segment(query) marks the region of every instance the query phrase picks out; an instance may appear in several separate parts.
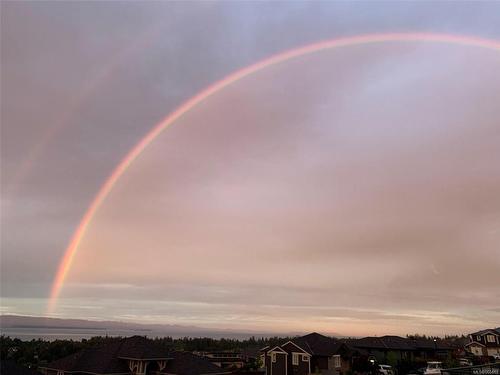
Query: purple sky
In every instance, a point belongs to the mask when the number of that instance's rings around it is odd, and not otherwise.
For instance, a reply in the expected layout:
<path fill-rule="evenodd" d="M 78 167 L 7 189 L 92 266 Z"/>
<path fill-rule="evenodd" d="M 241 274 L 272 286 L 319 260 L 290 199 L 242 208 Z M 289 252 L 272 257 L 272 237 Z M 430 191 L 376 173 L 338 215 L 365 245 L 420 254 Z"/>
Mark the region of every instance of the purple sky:
<path fill-rule="evenodd" d="M 355 46 L 320 52 L 268 68 L 237 82 L 192 110 L 158 138 L 129 169 L 98 212 L 82 242 L 54 316 L 195 325 L 270 332 L 317 331 L 350 335 L 424 333 L 460 333 L 500 324 L 500 125 L 500 52 L 481 48 L 418 42 Z M 500 4 L 494 3 L 228 3 L 1 3 L 2 236 L 1 241 L 1 312 L 44 315 L 51 282 L 65 247 L 89 203 L 112 169 L 155 123 L 201 89 L 233 71 L 280 51 L 325 39 L 369 33 L 419 31 L 467 35 L 500 40 Z"/>

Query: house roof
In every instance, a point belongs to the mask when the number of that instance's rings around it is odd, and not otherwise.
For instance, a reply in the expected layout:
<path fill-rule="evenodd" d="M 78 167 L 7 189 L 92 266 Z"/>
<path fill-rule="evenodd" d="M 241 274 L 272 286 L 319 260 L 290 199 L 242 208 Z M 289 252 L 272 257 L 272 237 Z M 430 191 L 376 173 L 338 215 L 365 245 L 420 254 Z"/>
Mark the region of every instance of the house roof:
<path fill-rule="evenodd" d="M 129 371 L 126 362 L 118 358 L 117 355 L 121 344 L 121 340 L 107 343 L 103 346 L 99 347 L 85 349 L 73 354 L 54 361 L 42 367 L 43 368 L 61 370 L 69 372 L 86 372 L 102 374 L 113 374 L 128 373 Z"/>
<path fill-rule="evenodd" d="M 11 375 L 40 375 L 42 374 L 32 369 L 22 366 L 19 365 L 15 362 L 11 360 L 1 360 L 0 363 L 0 374 Z"/>
<path fill-rule="evenodd" d="M 288 354 L 285 350 L 282 349 L 280 345 L 276 345 L 278 346 L 275 346 L 271 349 L 268 350 L 268 352 L 275 352 L 279 353 Z"/>
<path fill-rule="evenodd" d="M 356 340 L 352 342 L 352 345 L 356 347 L 367 348 L 379 349 L 398 350 L 414 350 L 416 349 L 409 339 L 407 339 L 397 336 L 384 336 L 380 337 L 367 337 Z"/>
<path fill-rule="evenodd" d="M 465 347 L 472 346 L 478 346 L 485 347 L 485 345 L 479 342 L 475 341 L 472 341 L 464 345 Z"/>
<path fill-rule="evenodd" d="M 451 349 L 459 349 L 464 347 L 470 340 L 468 337 L 458 337 L 460 338 L 456 338 L 450 339 L 450 338 L 442 340 L 440 341 L 445 345 L 446 345 Z"/>
<path fill-rule="evenodd" d="M 351 341 L 350 344 L 356 347 L 387 350 L 401 350 L 405 351 L 433 349 L 444 350 L 450 350 L 453 348 L 448 343 L 441 340 L 435 341 L 431 339 L 422 338 L 410 339 L 397 336 L 383 336 L 381 337 L 367 337 Z"/>
<path fill-rule="evenodd" d="M 292 341 L 289 341 L 285 343 L 280 345 L 282 349 L 283 349 L 289 353 L 289 352 L 296 353 L 296 350 L 298 350 L 302 353 L 310 356 L 311 354 L 307 351 L 303 349 L 303 348 Z M 292 348 L 290 351 L 290 347 Z"/>
<path fill-rule="evenodd" d="M 56 369 L 71 372 L 87 372 L 103 374 L 115 374 L 128 373 L 129 371 L 125 358 L 134 359 L 166 359 L 171 358 L 168 352 L 160 347 L 153 341 L 141 336 L 135 336 L 127 338 L 113 340 L 97 347 L 88 348 L 73 354 L 50 363 L 42 368 Z"/>
<path fill-rule="evenodd" d="M 354 340 L 350 343 L 356 347 L 366 348 L 383 349 L 387 349 L 387 347 L 383 340 L 379 337 L 365 337 L 360 339 Z"/>
<path fill-rule="evenodd" d="M 216 374 L 222 374 L 226 372 L 206 359 L 189 352 L 175 351 L 170 353 L 172 360 L 168 361 L 165 370 L 162 371 L 170 374 L 185 375 L 193 375 Z"/>
<path fill-rule="evenodd" d="M 484 335 L 488 333 L 498 335 L 500 335 L 499 329 L 498 328 L 496 329 L 486 329 L 482 330 L 472 333 L 471 334 L 471 335 L 480 336 Z"/>
<path fill-rule="evenodd" d="M 429 349 L 452 350 L 453 346 L 449 343 L 447 341 L 439 340 L 434 341 L 433 339 L 419 338 L 415 338 L 417 339 L 409 339 L 411 343 L 415 348 L 416 349 Z"/>
<path fill-rule="evenodd" d="M 310 354 L 318 356 L 330 356 L 336 354 L 342 344 L 342 343 L 335 339 L 330 337 L 325 336 L 315 332 L 314 332 L 307 335 L 293 339 L 292 342 L 300 347 Z"/>

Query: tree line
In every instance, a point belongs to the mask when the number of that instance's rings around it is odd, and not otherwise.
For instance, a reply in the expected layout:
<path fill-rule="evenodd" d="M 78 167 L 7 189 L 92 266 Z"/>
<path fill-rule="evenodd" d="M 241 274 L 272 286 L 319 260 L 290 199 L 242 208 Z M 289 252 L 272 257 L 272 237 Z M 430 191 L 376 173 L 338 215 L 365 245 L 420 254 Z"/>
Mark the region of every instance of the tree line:
<path fill-rule="evenodd" d="M 0 338 L 0 358 L 3 360 L 12 360 L 21 365 L 34 368 L 51 362 L 77 352 L 83 349 L 98 346 L 112 341 L 121 339 L 123 337 L 93 337 L 89 339 L 83 339 L 79 341 L 64 339 L 49 341 L 41 339 L 35 339 L 27 341 L 2 335 Z M 256 350 L 268 345 L 273 346 L 292 337 L 279 337 L 261 338 L 251 337 L 244 340 L 220 338 L 222 339 L 185 337 L 181 338 L 164 337 L 152 339 L 158 345 L 164 347 L 166 351 L 179 350 L 194 352 L 211 351 L 242 351 L 246 349 L 251 349 Z"/>

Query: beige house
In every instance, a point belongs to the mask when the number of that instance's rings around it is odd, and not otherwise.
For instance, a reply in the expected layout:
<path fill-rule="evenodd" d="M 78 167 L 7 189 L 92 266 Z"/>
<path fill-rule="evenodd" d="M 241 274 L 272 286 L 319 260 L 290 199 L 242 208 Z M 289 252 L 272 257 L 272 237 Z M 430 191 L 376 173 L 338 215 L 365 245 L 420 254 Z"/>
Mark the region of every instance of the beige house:
<path fill-rule="evenodd" d="M 466 349 L 474 355 L 477 356 L 487 356 L 500 357 L 500 334 L 499 329 L 487 329 L 480 331 L 476 332 L 469 335 L 470 342 L 465 345 Z"/>

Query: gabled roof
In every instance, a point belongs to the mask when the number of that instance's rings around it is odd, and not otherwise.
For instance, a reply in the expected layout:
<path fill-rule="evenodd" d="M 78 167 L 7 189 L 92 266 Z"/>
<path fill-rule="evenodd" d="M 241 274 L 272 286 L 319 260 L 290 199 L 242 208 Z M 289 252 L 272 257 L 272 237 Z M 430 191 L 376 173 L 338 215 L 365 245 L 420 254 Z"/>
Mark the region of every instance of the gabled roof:
<path fill-rule="evenodd" d="M 152 340 L 138 336 L 114 340 L 112 340 L 98 347 L 86 349 L 53 362 L 43 367 L 44 368 L 62 370 L 66 372 L 78 372 L 100 374 L 130 374 L 126 359 L 140 359 L 144 360 L 161 359 L 168 359 L 166 367 L 162 372 L 179 375 L 191 375 L 220 374 L 225 373 L 221 368 L 213 364 L 208 360 L 188 352 L 175 351 L 173 352 L 168 352 L 160 347 Z"/>
<path fill-rule="evenodd" d="M 307 352 L 312 355 L 323 356 L 330 356 L 336 354 L 339 348 L 342 344 L 338 340 L 313 332 L 313 333 L 300 337 L 293 339 L 292 342 Z"/>
<path fill-rule="evenodd" d="M 41 373 L 29 368 L 18 365 L 18 364 L 11 360 L 1 360 L 0 363 L 0 374 L 11 375 L 41 375 Z"/>
<path fill-rule="evenodd" d="M 489 333 L 489 334 L 500 335 L 498 329 L 483 329 L 485 330 L 476 331 L 478 332 L 471 333 L 471 335 L 478 336 L 482 336 Z"/>
<path fill-rule="evenodd" d="M 189 352 L 175 351 L 170 353 L 172 360 L 168 361 L 166 368 L 162 372 L 179 375 L 193 375 L 216 374 L 223 374 L 228 373 L 223 370 L 206 359 Z"/>
<path fill-rule="evenodd" d="M 129 370 L 125 359 L 167 359 L 171 358 L 168 352 L 160 347 L 153 341 L 141 336 L 132 336 L 134 337 L 112 340 L 96 347 L 88 348 L 68 356 L 52 362 L 42 368 L 62 370 L 69 372 L 86 372 L 102 374 L 128 374 Z"/>
<path fill-rule="evenodd" d="M 285 343 L 281 345 L 279 345 L 283 348 L 287 346 L 290 346 L 297 350 L 298 350 L 303 353 L 310 356 L 311 354 L 292 341 L 289 341 Z"/>
<path fill-rule="evenodd" d="M 410 340 L 397 336 L 384 336 L 380 337 L 367 337 L 356 340 L 351 344 L 356 347 L 367 348 L 379 349 L 396 350 L 415 350 L 416 348 L 411 342 Z"/>
<path fill-rule="evenodd" d="M 475 341 L 472 341 L 464 345 L 466 347 L 475 345 L 473 346 L 480 346 L 485 347 L 485 345 L 479 342 Z"/>
<path fill-rule="evenodd" d="M 66 372 L 84 372 L 102 374 L 127 374 L 129 371 L 126 361 L 119 359 L 116 355 L 121 344 L 121 340 L 107 343 L 101 347 L 89 348 L 80 351 L 52 362 L 42 367 L 49 369 L 62 370 Z"/>
<path fill-rule="evenodd" d="M 285 354 L 289 354 L 287 352 L 283 350 L 280 346 L 276 346 L 271 349 L 267 351 L 270 352 L 277 352 Z"/>

